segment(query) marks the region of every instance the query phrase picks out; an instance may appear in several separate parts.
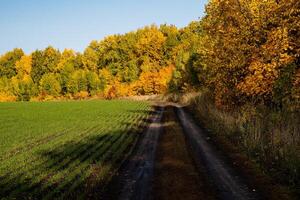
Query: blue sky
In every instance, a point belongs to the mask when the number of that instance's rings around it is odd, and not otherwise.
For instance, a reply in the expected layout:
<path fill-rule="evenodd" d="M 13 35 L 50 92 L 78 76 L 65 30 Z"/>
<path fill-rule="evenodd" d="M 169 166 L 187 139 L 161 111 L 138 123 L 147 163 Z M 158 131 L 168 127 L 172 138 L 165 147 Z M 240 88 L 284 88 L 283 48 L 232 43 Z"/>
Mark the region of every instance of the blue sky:
<path fill-rule="evenodd" d="M 190 21 L 199 19 L 204 13 L 204 6 L 207 0 L 0 0 L 0 54 L 17 47 L 22 48 L 27 54 L 36 49 L 42 49 L 50 45 L 61 50 L 65 48 L 71 48 L 77 51 L 83 51 L 91 40 L 99 40 L 110 34 L 123 33 L 154 23 L 159 25 L 164 23 L 173 24 L 179 27 L 185 27 Z"/>

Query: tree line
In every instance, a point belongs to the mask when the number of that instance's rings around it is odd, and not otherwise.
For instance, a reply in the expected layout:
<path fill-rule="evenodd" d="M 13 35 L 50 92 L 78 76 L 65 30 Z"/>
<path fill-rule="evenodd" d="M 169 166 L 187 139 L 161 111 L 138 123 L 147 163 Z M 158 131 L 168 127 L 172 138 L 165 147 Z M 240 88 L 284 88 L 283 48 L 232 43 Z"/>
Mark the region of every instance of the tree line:
<path fill-rule="evenodd" d="M 33 100 L 41 100 L 59 98 L 83 98 L 96 95 L 111 98 L 121 96 L 135 95 L 156 94 L 165 92 L 168 87 L 168 83 L 171 78 L 174 67 L 174 60 L 176 56 L 176 48 L 184 39 L 185 31 L 177 29 L 174 25 L 162 25 L 160 26 L 152 25 L 121 35 L 111 35 L 100 41 L 92 41 L 82 54 L 67 48 L 62 52 L 50 46 L 42 50 L 37 50 L 27 55 L 21 49 L 17 48 L 4 54 L 0 58 L 0 95 L 2 100 L 11 101 L 18 100 L 22 101 Z"/>
<path fill-rule="evenodd" d="M 98 95 L 110 98 L 121 96 L 153 94 L 168 92 L 183 92 L 205 88 L 209 90 L 216 104 L 221 107 L 228 108 L 248 103 L 274 105 L 281 107 L 287 106 L 295 108 L 299 108 L 300 94 L 300 71 L 299 67 L 300 43 L 300 2 L 296 0 L 271 0 L 267 1 L 255 0 L 210 0 L 206 7 L 206 15 L 200 20 L 192 22 L 186 27 L 179 29 L 172 25 L 148 26 L 126 34 L 109 36 L 100 41 L 92 41 L 82 54 L 67 49 L 62 52 L 50 46 L 43 50 L 37 50 L 26 56 L 21 49 L 15 49 L 2 55 L 0 59 L 0 93 L 2 99 L 11 100 L 22 100 L 56 98 L 80 98 L 89 96 Z"/>

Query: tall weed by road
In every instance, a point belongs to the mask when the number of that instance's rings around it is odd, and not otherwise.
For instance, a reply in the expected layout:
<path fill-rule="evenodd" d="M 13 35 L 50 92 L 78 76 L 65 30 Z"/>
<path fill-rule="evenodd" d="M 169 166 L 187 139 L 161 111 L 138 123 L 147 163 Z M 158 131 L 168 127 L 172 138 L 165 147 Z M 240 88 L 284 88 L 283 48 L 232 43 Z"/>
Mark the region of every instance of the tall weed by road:
<path fill-rule="evenodd" d="M 246 105 L 242 107 L 238 107 L 230 111 L 221 110 L 216 107 L 208 92 L 204 92 L 191 100 L 191 104 L 204 125 L 209 130 L 214 134 L 220 135 L 224 136 L 240 147 L 249 157 L 260 165 L 264 171 L 276 177 L 279 181 L 283 181 L 293 187 L 298 187 L 300 178 L 300 113 L 296 111 L 292 112 L 283 110 L 275 110 L 262 106 Z"/>

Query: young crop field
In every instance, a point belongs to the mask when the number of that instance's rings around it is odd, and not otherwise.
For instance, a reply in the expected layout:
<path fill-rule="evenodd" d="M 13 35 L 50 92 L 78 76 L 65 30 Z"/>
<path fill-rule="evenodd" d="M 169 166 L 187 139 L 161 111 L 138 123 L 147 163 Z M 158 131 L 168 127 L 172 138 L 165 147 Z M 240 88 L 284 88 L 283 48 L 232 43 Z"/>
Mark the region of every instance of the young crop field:
<path fill-rule="evenodd" d="M 69 199 L 73 197 L 77 199 L 87 199 L 100 194 L 102 189 L 129 153 L 137 140 L 142 128 L 146 125 L 146 119 L 152 110 L 148 103 L 119 100 L 109 101 L 99 100 L 87 101 L 51 102 L 34 102 L 0 103 L 0 199 Z"/>

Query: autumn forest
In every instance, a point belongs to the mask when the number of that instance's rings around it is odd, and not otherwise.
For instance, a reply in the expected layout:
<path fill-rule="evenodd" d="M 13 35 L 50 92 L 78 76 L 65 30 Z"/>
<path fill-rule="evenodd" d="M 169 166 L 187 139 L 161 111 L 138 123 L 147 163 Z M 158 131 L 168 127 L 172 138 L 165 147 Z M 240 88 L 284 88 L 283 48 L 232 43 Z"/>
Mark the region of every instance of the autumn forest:
<path fill-rule="evenodd" d="M 41 100 L 57 98 L 83 98 L 96 95 L 110 97 L 164 93 L 168 91 L 175 92 L 183 92 L 200 88 L 209 88 L 213 95 L 216 103 L 221 106 L 228 106 L 239 105 L 249 102 L 271 104 L 296 108 L 299 101 L 300 76 L 299 65 L 299 2 L 295 0 L 283 1 L 212 1 L 207 5 L 205 17 L 199 21 L 191 22 L 186 28 L 179 29 L 171 25 L 151 25 L 123 35 L 111 35 L 100 41 L 92 41 L 83 53 L 77 53 L 70 49 L 66 49 L 62 52 L 50 46 L 43 50 L 37 50 L 26 56 L 21 49 L 15 49 L 2 55 L 0 61 L 0 92 L 2 101 L 29 100 Z"/>

